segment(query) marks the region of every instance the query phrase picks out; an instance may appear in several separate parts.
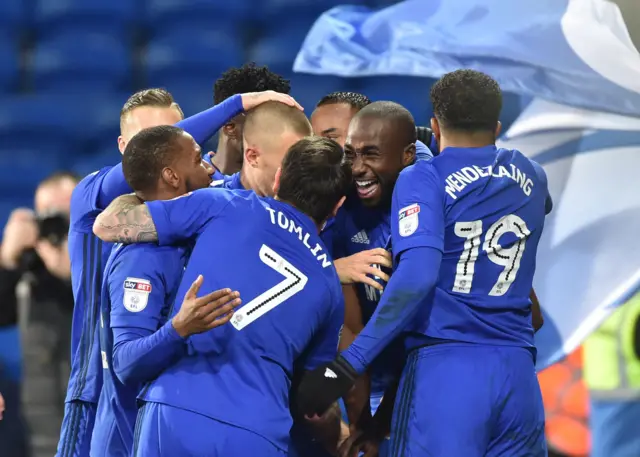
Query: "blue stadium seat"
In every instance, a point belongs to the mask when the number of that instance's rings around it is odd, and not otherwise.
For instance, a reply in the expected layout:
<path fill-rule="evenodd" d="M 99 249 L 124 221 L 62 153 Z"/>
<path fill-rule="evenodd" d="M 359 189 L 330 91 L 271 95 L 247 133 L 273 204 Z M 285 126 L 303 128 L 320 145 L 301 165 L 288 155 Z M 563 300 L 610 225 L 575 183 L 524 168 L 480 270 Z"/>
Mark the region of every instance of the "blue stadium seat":
<path fill-rule="evenodd" d="M 350 85 L 350 80 L 331 76 L 321 76 L 296 73 L 286 77 L 291 78 L 291 95 L 304 107 L 306 115 L 310 116 L 319 100 L 324 96 L 334 91 L 349 90 L 354 90 Z"/>
<path fill-rule="evenodd" d="M 100 169 L 106 166 L 111 166 L 116 164 L 122 159 L 116 146 L 111 146 L 98 151 L 94 154 L 90 156 L 80 158 L 74 161 L 71 167 L 73 171 L 83 177 Z"/>
<path fill-rule="evenodd" d="M 184 113 L 185 117 L 192 116 L 213 106 L 213 84 L 214 80 L 206 78 L 199 79 L 195 78 L 193 79 L 187 79 L 171 81 L 165 88 L 170 91 L 176 101 L 180 106 Z"/>
<path fill-rule="evenodd" d="M 226 2 L 211 0 L 147 0 L 146 5 L 145 18 L 146 24 L 152 36 L 160 36 L 178 31 L 194 29 L 214 30 L 220 27 L 232 30 L 238 25 L 240 20 L 245 19 L 252 10 L 253 4 L 256 0 L 237 0 Z M 241 29 L 235 33 L 241 33 Z"/>
<path fill-rule="evenodd" d="M 117 151 L 117 139 L 120 133 L 119 124 L 119 117 L 122 107 L 132 93 L 112 93 L 108 94 L 101 94 L 88 98 L 84 109 L 87 114 L 87 118 L 92 122 L 83 129 L 83 138 L 84 144 L 83 148 L 79 153 L 90 155 L 94 155 L 107 148 L 107 146 L 113 151 Z"/>
<path fill-rule="evenodd" d="M 309 29 L 307 25 L 296 24 L 288 27 L 277 29 L 268 30 L 264 37 L 258 40 L 249 50 L 248 61 L 254 61 L 260 65 L 267 65 L 273 71 L 280 74 L 291 73 L 295 58 L 300 49 L 304 39 Z"/>
<path fill-rule="evenodd" d="M 19 77 L 19 61 L 18 50 L 13 45 L 12 41 L 0 41 L 0 92 L 8 92 L 14 90 L 17 84 Z"/>
<path fill-rule="evenodd" d="M 70 30 L 78 28 L 87 31 L 110 33 L 114 37 L 124 37 L 129 35 L 137 12 L 137 2 L 133 0 L 35 0 L 33 21 L 39 38 L 57 36 Z"/>
<path fill-rule="evenodd" d="M 4 42 L 15 42 L 20 34 L 24 25 L 25 16 L 24 12 L 25 0 L 0 0 L 0 40 Z"/>
<path fill-rule="evenodd" d="M 45 92 L 82 93 L 128 89 L 131 83 L 132 66 L 128 48 L 119 38 L 104 34 L 88 33 L 75 35 L 69 34 L 38 43 L 35 48 L 32 61 L 33 81 L 36 90 Z"/>
<path fill-rule="evenodd" d="M 146 74 L 146 86 L 165 86 L 189 84 L 190 80 L 208 80 L 210 88 L 219 75 L 231 66 L 241 65 L 243 61 L 243 50 L 241 44 L 234 35 L 221 30 L 186 32 L 179 34 L 167 35 L 151 41 L 143 58 Z M 178 80 L 184 84 L 176 83 Z"/>
<path fill-rule="evenodd" d="M 434 80 L 429 78 L 410 77 L 402 76 L 386 76 L 382 77 L 361 78 L 361 92 L 366 95 L 374 101 L 387 100 L 399 103 L 409 110 L 414 117 L 417 125 L 428 125 L 432 112 L 432 107 L 430 101 L 429 93 Z"/>

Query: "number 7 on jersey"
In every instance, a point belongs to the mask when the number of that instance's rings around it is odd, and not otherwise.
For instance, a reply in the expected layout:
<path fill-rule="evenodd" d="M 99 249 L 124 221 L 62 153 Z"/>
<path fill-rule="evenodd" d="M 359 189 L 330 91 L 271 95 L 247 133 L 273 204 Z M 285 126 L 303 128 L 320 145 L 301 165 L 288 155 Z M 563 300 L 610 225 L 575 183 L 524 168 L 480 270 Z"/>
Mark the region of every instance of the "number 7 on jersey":
<path fill-rule="evenodd" d="M 282 275 L 284 279 L 246 304 L 236 311 L 231 320 L 231 324 L 238 330 L 242 329 L 296 294 L 303 290 L 308 280 L 307 276 L 282 257 L 282 256 L 266 245 L 263 244 L 259 252 L 259 257 L 262 262 Z"/>
<path fill-rule="evenodd" d="M 487 253 L 487 257 L 496 264 L 504 267 L 496 282 L 489 293 L 490 296 L 501 296 L 506 294 L 516 277 L 530 232 L 524 220 L 517 215 L 511 214 L 501 218 L 488 228 L 483 245 L 483 250 Z M 469 222 L 457 222 L 454 227 L 455 235 L 465 239 L 463 251 L 457 264 L 453 290 L 455 292 L 469 294 L 471 290 L 475 269 L 475 263 L 478 257 L 483 231 L 483 225 L 481 220 Z M 500 237 L 507 233 L 513 233 L 518 240 L 506 249 L 499 242 Z"/>

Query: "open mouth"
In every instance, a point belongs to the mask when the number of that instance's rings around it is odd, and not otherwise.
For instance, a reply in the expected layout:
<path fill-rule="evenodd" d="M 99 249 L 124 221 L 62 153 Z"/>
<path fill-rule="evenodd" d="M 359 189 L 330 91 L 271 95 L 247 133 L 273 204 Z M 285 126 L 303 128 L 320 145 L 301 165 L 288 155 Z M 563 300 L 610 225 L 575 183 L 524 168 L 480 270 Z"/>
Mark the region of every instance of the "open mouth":
<path fill-rule="evenodd" d="M 357 180 L 355 181 L 358 194 L 360 198 L 367 198 L 374 194 L 378 187 L 380 183 L 375 178 L 370 180 Z"/>

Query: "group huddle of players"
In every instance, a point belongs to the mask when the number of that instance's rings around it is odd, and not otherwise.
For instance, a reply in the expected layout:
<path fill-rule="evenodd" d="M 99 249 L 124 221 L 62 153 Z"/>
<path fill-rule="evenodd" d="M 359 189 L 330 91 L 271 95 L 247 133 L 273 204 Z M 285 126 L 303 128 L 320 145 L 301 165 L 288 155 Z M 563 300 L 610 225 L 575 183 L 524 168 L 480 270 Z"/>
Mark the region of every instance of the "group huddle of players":
<path fill-rule="evenodd" d="M 517 151 L 496 148 L 502 99 L 499 85 L 487 75 L 464 69 L 445 75 L 430 89 L 434 112 L 430 130 L 415 126 L 412 114 L 394 102 L 371 102 L 364 94 L 332 93 L 319 101 L 309 121 L 289 93 L 289 83 L 263 66 L 247 65 L 227 71 L 215 84 L 215 107 L 186 119 L 168 92 L 155 88 L 133 94 L 121 111 L 120 164 L 90 174 L 77 186 L 72 198 L 69 243 L 75 304 L 72 338 L 72 368 L 57 456 L 208 456 L 242 457 L 355 455 L 461 457 L 546 455 L 543 406 L 536 378 L 532 289 L 537 246 L 551 202 L 543 169 Z M 200 145 L 219 132 L 218 151 L 203 158 Z"/>

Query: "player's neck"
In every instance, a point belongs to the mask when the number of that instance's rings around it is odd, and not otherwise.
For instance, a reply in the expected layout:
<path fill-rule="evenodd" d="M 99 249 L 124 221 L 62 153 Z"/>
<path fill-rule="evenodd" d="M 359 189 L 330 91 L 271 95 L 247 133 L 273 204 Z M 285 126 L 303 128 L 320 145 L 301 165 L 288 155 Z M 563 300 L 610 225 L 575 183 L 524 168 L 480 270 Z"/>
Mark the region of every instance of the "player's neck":
<path fill-rule="evenodd" d="M 449 133 L 446 134 L 442 134 L 440 138 L 439 147 L 442 152 L 447 148 L 481 148 L 495 145 L 495 136 L 484 132 L 474 133 L 459 133 L 455 132 Z"/>
<path fill-rule="evenodd" d="M 320 224 L 317 223 L 312 217 L 307 214 L 303 212 L 294 205 L 291 203 L 285 200 L 280 199 L 276 194 L 273 198 L 276 200 L 286 204 L 290 206 L 295 209 L 305 217 L 309 218 L 309 219 L 314 225 L 319 233 L 321 232 L 324 225 L 324 222 Z"/>
<path fill-rule="evenodd" d="M 169 189 L 161 188 L 154 192 L 142 193 L 137 192 L 136 195 L 145 202 L 149 201 L 170 200 L 174 198 L 178 197 L 182 194 L 177 193 L 175 189 Z"/>
<path fill-rule="evenodd" d="M 211 161 L 214 166 L 224 175 L 231 175 L 241 170 L 242 166 L 242 154 L 233 154 L 222 138 L 219 139 L 217 151 Z"/>

